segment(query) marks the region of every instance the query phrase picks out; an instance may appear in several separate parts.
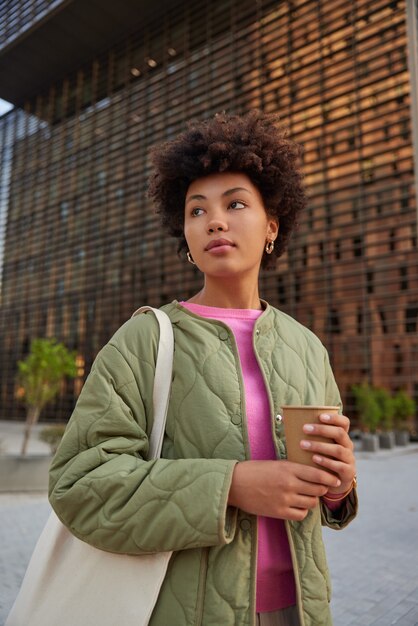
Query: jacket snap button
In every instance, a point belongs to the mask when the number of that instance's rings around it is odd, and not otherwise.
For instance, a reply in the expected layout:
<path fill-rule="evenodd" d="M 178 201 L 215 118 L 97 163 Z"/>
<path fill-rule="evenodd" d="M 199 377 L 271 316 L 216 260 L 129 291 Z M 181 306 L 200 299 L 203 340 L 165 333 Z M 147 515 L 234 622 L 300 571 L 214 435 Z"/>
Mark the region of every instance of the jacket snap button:
<path fill-rule="evenodd" d="M 242 519 L 240 522 L 240 526 L 241 530 L 245 531 L 249 531 L 251 528 L 251 521 L 248 519 Z"/>
<path fill-rule="evenodd" d="M 234 414 L 231 418 L 232 423 L 235 425 L 240 425 L 242 420 L 241 419 L 241 415 L 239 414 Z"/>
<path fill-rule="evenodd" d="M 219 338 L 223 341 L 224 341 L 228 340 L 229 336 L 228 331 L 225 329 L 221 329 L 219 332 Z"/>

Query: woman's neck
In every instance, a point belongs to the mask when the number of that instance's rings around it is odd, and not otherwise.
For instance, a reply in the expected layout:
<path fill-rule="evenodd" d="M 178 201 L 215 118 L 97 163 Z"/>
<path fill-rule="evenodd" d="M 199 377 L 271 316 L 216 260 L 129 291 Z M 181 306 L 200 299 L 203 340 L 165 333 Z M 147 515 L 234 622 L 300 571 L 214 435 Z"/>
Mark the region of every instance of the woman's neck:
<path fill-rule="evenodd" d="M 245 285 L 245 289 L 238 281 L 234 284 L 218 281 L 211 281 L 206 279 L 203 288 L 194 296 L 187 301 L 192 303 L 220 308 L 251 309 L 262 309 L 259 296 L 258 285 L 257 283 L 253 289 L 248 289 L 248 284 Z"/>

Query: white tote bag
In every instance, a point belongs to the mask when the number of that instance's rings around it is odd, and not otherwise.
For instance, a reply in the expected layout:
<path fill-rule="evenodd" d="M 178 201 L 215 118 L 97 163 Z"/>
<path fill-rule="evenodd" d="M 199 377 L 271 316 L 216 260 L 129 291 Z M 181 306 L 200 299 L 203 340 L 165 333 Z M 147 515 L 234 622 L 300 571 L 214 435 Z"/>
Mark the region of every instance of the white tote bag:
<path fill-rule="evenodd" d="M 171 552 L 135 556 L 118 554 L 99 550 L 74 537 L 52 512 L 40 536 L 29 564 L 20 591 L 4 626 L 144 626 L 148 624 L 165 576 Z M 154 423 L 150 439 L 149 458 L 158 458 L 161 454 L 172 374 L 173 350 L 173 333 L 171 323 L 167 315 L 161 311 L 150 307 L 141 307 L 134 315 L 149 310 L 156 316 L 160 326 L 160 336 L 153 393 L 154 411 Z"/>

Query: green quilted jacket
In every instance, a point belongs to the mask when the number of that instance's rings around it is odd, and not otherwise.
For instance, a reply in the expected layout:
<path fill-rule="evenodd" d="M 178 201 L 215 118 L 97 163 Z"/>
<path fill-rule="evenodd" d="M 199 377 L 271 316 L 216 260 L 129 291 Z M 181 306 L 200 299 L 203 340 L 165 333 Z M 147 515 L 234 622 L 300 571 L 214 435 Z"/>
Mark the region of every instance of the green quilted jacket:
<path fill-rule="evenodd" d="M 173 323 L 175 342 L 173 378 L 162 458 L 145 462 L 153 419 L 152 392 L 155 360 L 158 346 L 158 325 L 152 313 L 140 315 L 125 323 L 98 355 L 80 396 L 50 470 L 50 502 L 62 522 L 79 538 L 97 547 L 121 553 L 139 554 L 174 550 L 150 626 L 255 626 L 255 602 L 257 518 L 226 504 L 235 462 L 250 458 L 242 377 L 237 348 L 232 331 L 222 322 L 197 316 L 174 302 L 163 307 Z M 266 304 L 266 309 L 256 322 L 253 339 L 255 350 L 269 394 L 272 428 L 278 459 L 286 457 L 286 449 L 280 421 L 275 418 L 283 404 L 340 405 L 340 398 L 324 347 L 315 335 L 287 315 Z M 323 505 L 311 511 L 303 522 L 286 522 L 296 579 L 301 626 L 331 626 L 329 577 L 321 534 L 321 523 L 336 529 L 344 528 L 356 514 L 357 496 L 353 491 L 340 511 L 333 514 Z"/>

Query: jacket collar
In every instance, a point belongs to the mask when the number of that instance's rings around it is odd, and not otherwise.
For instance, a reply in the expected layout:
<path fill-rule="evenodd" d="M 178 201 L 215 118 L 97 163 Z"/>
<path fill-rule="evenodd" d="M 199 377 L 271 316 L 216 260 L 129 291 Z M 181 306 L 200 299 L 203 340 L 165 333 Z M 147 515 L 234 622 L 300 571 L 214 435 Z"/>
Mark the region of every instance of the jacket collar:
<path fill-rule="evenodd" d="M 223 323 L 215 319 L 203 318 L 190 311 L 181 305 L 177 300 L 173 300 L 172 302 L 161 307 L 169 316 L 173 324 L 177 323 L 188 318 L 193 318 L 201 320 L 205 319 L 206 322 L 223 325 Z M 267 301 L 260 299 L 262 305 L 264 310 L 260 317 L 256 320 L 256 327 L 263 331 L 265 331 L 272 327 L 273 323 L 275 309 L 269 305 Z"/>

